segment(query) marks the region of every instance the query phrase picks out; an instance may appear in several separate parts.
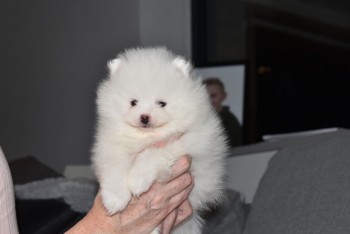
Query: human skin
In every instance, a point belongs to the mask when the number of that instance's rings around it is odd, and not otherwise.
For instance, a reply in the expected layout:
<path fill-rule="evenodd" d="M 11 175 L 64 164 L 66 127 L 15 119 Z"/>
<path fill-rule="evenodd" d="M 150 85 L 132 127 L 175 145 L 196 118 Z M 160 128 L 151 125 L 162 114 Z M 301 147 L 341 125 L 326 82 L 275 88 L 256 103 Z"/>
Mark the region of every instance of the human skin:
<path fill-rule="evenodd" d="M 127 207 L 122 211 L 108 217 L 107 212 L 102 203 L 100 195 L 98 194 L 91 209 L 86 216 L 65 234 L 73 234 L 80 233 L 89 234 L 96 233 L 101 234 L 105 233 L 112 234 L 148 234 L 158 226 L 164 234 L 168 234 L 175 227 L 192 215 L 192 208 L 188 198 L 191 191 L 194 185 L 194 181 L 189 171 L 191 164 L 191 158 L 188 156 L 183 156 L 172 166 L 172 176 L 168 181 L 156 182 L 151 186 L 149 190 L 138 197 L 133 197 Z"/>

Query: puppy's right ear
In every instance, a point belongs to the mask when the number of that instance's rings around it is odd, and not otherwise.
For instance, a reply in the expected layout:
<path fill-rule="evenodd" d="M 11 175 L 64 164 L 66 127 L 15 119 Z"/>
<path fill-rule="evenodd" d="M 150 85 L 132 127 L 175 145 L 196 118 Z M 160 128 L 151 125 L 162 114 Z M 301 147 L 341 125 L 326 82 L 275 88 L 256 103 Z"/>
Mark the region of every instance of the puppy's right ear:
<path fill-rule="evenodd" d="M 190 72 L 191 68 L 191 64 L 183 58 L 182 57 L 178 57 L 174 59 L 173 62 L 172 62 L 175 67 L 185 75 L 188 76 Z"/>
<path fill-rule="evenodd" d="M 121 62 L 121 59 L 117 58 L 116 59 L 110 60 L 108 63 L 108 67 L 110 74 L 112 74 L 116 72 L 120 66 Z"/>

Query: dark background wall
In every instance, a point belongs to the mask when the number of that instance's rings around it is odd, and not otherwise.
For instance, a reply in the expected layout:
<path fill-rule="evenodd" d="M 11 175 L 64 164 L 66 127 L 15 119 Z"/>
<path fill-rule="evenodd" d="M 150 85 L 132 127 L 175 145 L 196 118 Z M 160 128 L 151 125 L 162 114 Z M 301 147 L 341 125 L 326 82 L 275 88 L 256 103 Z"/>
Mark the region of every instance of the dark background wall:
<path fill-rule="evenodd" d="M 65 164 L 89 163 L 90 149 L 94 126 L 95 108 L 94 103 L 96 86 L 106 73 L 106 61 L 125 48 L 134 46 L 139 44 L 138 1 L 124 1 L 106 0 L 102 2 L 93 0 L 57 1 L 37 0 L 35 1 L 1 1 L 1 28 L 0 51 L 1 56 L 0 85 L 0 144 L 8 159 L 20 157 L 31 154 L 43 162 L 59 171 L 63 170 Z"/>
<path fill-rule="evenodd" d="M 0 0 L 0 144 L 9 160 L 31 154 L 48 165 L 61 172 L 66 164 L 88 164 L 94 127 L 95 115 L 94 103 L 96 86 L 106 73 L 106 61 L 130 46 L 165 45 L 176 52 L 190 58 L 192 44 L 190 14 L 191 0 L 179 0 L 166 4 L 161 0 L 151 0 L 147 1 L 133 0 L 128 1 L 118 0 L 95 1 L 91 0 L 65 0 L 61 1 L 45 0 L 26 1 Z M 350 2 L 345 0 L 235 0 L 237 11 L 242 2 L 256 4 L 265 7 L 300 15 L 300 16 L 345 29 L 350 29 Z M 235 43 L 243 42 L 242 48 L 247 40 L 244 33 L 238 30 L 245 30 L 247 24 L 242 21 L 232 24 Z M 249 53 L 242 51 L 240 59 L 250 59 L 243 57 Z M 245 16 L 237 13 L 234 18 L 240 19 Z M 237 33 L 242 37 L 236 39 Z"/>
<path fill-rule="evenodd" d="M 106 62 L 129 47 L 162 45 L 187 58 L 191 56 L 190 42 L 191 38 L 190 27 L 190 0 L 178 0 L 167 3 L 162 0 L 150 0 L 146 1 L 134 0 L 106 0 L 102 1 L 88 0 L 65 0 L 61 1 L 47 0 L 24 1 L 0 0 L 0 144 L 6 156 L 10 160 L 28 155 L 32 155 L 61 173 L 67 164 L 90 164 L 90 150 L 93 137 L 95 118 L 95 93 L 98 82 L 106 76 Z"/>

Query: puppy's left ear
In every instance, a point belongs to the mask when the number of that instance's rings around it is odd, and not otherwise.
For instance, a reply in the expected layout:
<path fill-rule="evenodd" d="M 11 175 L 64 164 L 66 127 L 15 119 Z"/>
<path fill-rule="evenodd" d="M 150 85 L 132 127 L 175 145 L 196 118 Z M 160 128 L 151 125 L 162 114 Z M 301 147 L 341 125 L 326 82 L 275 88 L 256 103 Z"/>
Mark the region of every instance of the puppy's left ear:
<path fill-rule="evenodd" d="M 121 59 L 117 58 L 116 59 L 110 60 L 107 65 L 108 65 L 108 67 L 110 74 L 112 74 L 116 72 L 120 66 L 121 62 Z"/>
<path fill-rule="evenodd" d="M 185 75 L 188 76 L 190 74 L 192 67 L 191 63 L 187 61 L 183 58 L 182 57 L 178 57 L 173 60 L 172 64 Z"/>

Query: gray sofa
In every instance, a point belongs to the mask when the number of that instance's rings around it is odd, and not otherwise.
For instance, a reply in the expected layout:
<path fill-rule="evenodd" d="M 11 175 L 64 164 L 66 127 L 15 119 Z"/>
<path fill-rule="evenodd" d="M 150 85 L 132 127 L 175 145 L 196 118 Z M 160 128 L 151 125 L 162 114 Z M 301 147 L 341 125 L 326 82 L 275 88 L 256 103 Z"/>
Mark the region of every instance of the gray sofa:
<path fill-rule="evenodd" d="M 341 130 L 336 132 L 313 137 L 308 137 L 303 140 L 284 148 L 273 157 L 269 163 L 268 168 L 261 181 L 259 187 L 252 204 L 252 208 L 245 226 L 245 234 L 252 234 L 336 234 L 341 234 L 350 233 L 350 131 L 346 130 Z"/>
<path fill-rule="evenodd" d="M 341 129 L 335 132 L 290 139 L 285 139 L 274 142 L 266 142 L 238 148 L 233 153 L 240 154 L 247 151 L 252 152 L 261 151 L 278 150 L 277 154 L 272 157 L 266 171 L 261 180 L 252 203 L 248 204 L 243 203 L 238 192 L 231 190 L 227 190 L 223 203 L 212 212 L 205 215 L 207 221 L 202 234 L 339 234 L 350 234 L 350 130 Z M 84 214 L 73 212 L 69 206 L 60 200 L 22 200 L 16 199 L 17 216 L 21 233 L 61 233 L 80 219 Z M 21 184 L 32 181 L 61 176 L 29 156 L 9 163 L 15 184 Z M 46 212 L 49 207 L 50 213 Z"/>
<path fill-rule="evenodd" d="M 209 221 L 210 230 L 204 233 L 233 233 L 256 234 L 350 234 L 350 130 L 341 129 L 335 132 L 291 139 L 276 143 L 279 147 L 279 151 L 270 161 L 267 169 L 261 180 L 249 211 L 243 225 L 240 218 L 245 211 L 243 205 L 239 205 L 237 200 L 226 201 L 221 210 L 231 208 L 224 218 L 217 215 Z M 216 227 L 210 226 L 216 222 Z M 271 147 L 272 143 L 266 143 Z"/>

